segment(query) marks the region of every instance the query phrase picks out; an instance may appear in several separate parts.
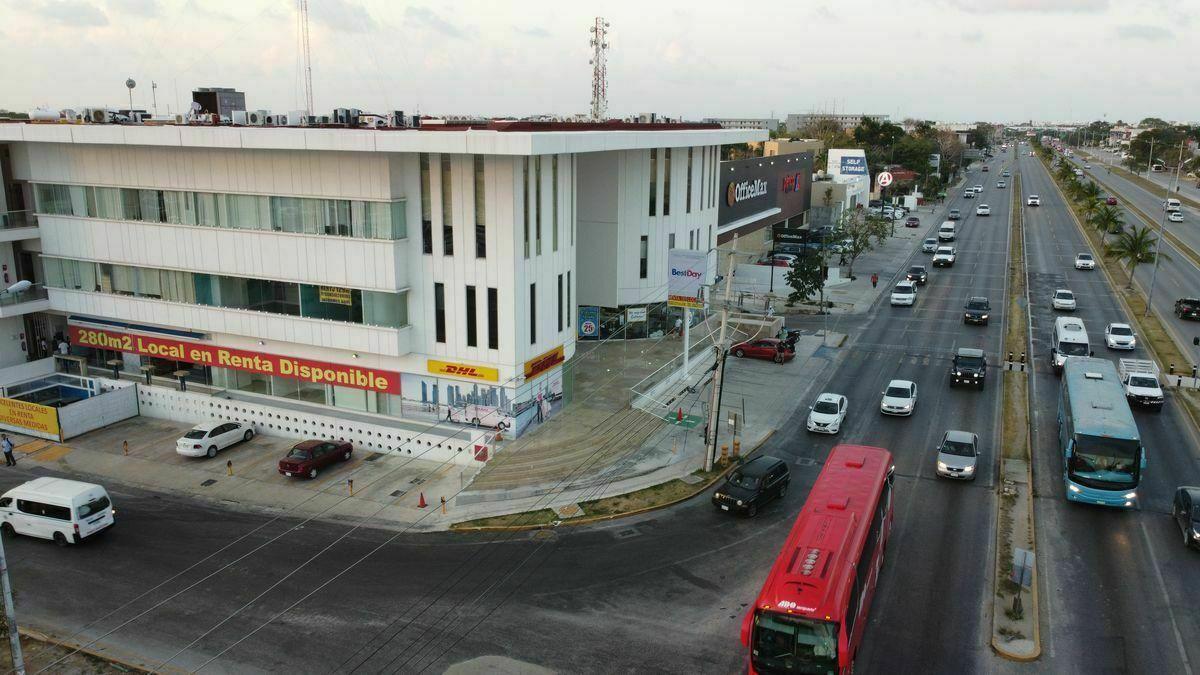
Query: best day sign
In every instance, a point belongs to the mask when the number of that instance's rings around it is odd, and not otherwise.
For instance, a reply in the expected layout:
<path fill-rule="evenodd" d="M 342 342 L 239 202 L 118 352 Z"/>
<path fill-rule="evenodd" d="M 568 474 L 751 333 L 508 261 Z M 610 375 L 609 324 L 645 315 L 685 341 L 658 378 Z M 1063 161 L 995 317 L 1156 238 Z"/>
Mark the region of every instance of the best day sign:
<path fill-rule="evenodd" d="M 701 292 L 707 268 L 707 252 L 687 249 L 670 249 L 668 253 L 668 306 L 703 309 Z"/>

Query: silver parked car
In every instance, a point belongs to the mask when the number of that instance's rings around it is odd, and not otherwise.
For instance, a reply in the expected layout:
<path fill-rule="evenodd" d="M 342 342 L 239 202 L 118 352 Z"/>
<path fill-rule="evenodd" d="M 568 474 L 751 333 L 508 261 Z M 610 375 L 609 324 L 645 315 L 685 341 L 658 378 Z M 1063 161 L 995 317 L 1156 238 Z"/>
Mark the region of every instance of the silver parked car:
<path fill-rule="evenodd" d="M 950 430 L 945 433 L 940 444 L 936 449 L 937 453 L 937 474 L 942 477 L 969 480 L 973 480 L 976 475 L 978 458 L 980 453 L 978 436 L 971 432 L 955 430 Z"/>

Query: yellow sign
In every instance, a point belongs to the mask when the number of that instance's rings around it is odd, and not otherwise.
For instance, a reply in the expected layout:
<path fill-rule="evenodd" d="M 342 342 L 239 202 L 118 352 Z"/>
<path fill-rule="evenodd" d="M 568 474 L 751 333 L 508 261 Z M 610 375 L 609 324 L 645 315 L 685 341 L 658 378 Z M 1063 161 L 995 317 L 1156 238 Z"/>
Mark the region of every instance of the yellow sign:
<path fill-rule="evenodd" d="M 524 373 L 526 380 L 530 380 L 547 371 L 565 362 L 564 346 L 559 346 L 532 359 L 526 362 L 524 368 Z"/>
<path fill-rule="evenodd" d="M 325 303 L 332 303 L 346 305 L 352 305 L 352 294 L 351 289 L 347 288 L 327 286 L 319 286 L 319 301 Z"/>
<path fill-rule="evenodd" d="M 50 435 L 57 439 L 60 433 L 56 408 L 8 398 L 0 398 L 0 425 L 3 425 L 36 432 L 40 435 Z"/>
<path fill-rule="evenodd" d="M 473 366 L 465 364 L 435 360 L 429 359 L 427 363 L 428 370 L 432 373 L 490 381 L 499 381 L 499 369 L 480 366 Z"/>

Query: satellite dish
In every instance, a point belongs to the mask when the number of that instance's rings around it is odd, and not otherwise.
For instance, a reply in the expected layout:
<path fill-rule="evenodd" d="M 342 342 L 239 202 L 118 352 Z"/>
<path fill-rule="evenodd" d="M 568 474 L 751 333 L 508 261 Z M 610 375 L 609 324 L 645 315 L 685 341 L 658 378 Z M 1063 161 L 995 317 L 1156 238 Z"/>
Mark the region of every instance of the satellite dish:
<path fill-rule="evenodd" d="M 128 89 L 132 89 L 136 87 L 136 82 L 131 78 L 130 78 L 126 80 L 125 85 Z"/>
<path fill-rule="evenodd" d="M 31 288 L 33 284 L 28 280 L 21 280 L 6 289 L 6 293 L 18 293 L 23 292 Z"/>

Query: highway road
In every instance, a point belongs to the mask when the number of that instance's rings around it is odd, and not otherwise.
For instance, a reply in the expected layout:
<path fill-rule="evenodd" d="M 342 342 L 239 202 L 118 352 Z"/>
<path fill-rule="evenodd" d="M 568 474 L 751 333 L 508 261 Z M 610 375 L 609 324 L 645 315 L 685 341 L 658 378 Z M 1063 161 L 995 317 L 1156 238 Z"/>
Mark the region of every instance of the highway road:
<path fill-rule="evenodd" d="M 1069 288 L 1076 294 L 1079 308 L 1075 315 L 1084 320 L 1096 356 L 1113 359 L 1130 354 L 1108 350 L 1102 339 L 1106 323 L 1129 321 L 1101 271 L 1078 271 L 1073 268 L 1073 256 L 1088 249 L 1062 198 L 1038 158 L 1020 157 L 1019 164 L 1025 192 L 1041 195 L 1042 207 L 1025 209 L 1035 365 L 1032 405 L 1034 413 L 1035 503 L 1039 553 L 1043 665 L 1055 672 L 1191 673 L 1200 657 L 1200 629 L 1194 609 L 1200 601 L 1200 589 L 1195 585 L 1200 559 L 1181 545 L 1179 530 L 1169 516 L 1171 495 L 1177 485 L 1200 481 L 1194 453 L 1198 443 L 1194 430 L 1170 395 L 1162 413 L 1134 411 L 1149 462 L 1140 489 L 1141 511 L 1125 512 L 1070 503 L 1065 500 L 1056 418 L 1059 380 L 1048 364 L 1054 313 L 1050 308 L 1050 297 L 1055 288 Z M 1141 346 L 1131 356 L 1146 358 Z"/>

